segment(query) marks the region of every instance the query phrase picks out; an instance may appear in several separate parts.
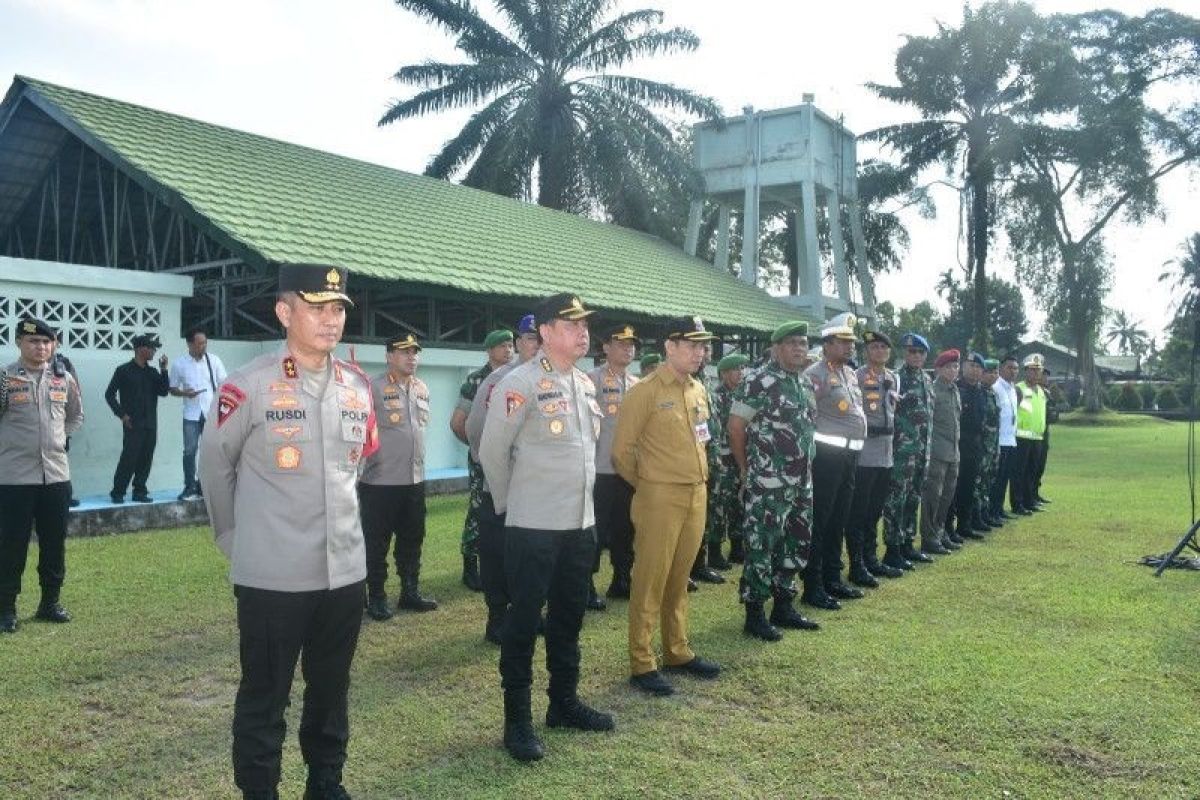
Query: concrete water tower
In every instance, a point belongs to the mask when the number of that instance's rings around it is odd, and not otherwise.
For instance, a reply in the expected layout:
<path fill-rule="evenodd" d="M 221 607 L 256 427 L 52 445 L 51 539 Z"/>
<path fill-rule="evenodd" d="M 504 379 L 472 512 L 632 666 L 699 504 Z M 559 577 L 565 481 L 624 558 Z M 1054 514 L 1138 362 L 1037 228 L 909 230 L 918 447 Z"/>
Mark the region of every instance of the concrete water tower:
<path fill-rule="evenodd" d="M 798 292 L 784 298 L 815 320 L 823 320 L 835 313 L 848 310 L 874 318 L 874 290 L 870 272 L 860 260 L 865 248 L 856 182 L 856 140 L 853 133 L 814 106 L 812 95 L 804 94 L 801 106 L 758 112 L 747 106 L 742 116 L 693 126 L 695 163 L 704 180 L 706 197 L 692 201 L 685 249 L 694 256 L 697 249 L 704 199 L 714 201 L 719 207 L 715 267 L 728 270 L 730 219 L 732 211 L 740 206 L 745 232 L 759 232 L 763 218 L 779 211 L 797 211 Z M 819 214 L 827 216 L 837 296 L 825 295 L 817 232 Z M 740 278 L 750 284 L 757 283 L 759 261 L 758 235 L 743 235 Z M 848 212 L 862 302 L 857 304 L 852 296 L 840 209 Z"/>

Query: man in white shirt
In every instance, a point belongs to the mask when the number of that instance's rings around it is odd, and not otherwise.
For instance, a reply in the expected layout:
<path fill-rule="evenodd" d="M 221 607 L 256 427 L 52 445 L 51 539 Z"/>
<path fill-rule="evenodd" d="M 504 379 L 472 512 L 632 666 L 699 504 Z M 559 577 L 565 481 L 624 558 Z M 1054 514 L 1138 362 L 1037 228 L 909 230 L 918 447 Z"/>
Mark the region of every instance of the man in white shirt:
<path fill-rule="evenodd" d="M 1000 453 L 995 482 L 992 487 L 990 501 L 991 508 L 1002 518 L 1009 519 L 1013 516 L 1004 510 L 1004 500 L 1011 477 L 1013 459 L 1016 449 L 1016 413 L 1018 402 L 1014 381 L 1019 369 L 1016 357 L 1009 355 L 1002 360 L 999 370 L 999 376 L 992 386 L 999 408 L 999 437 Z"/>
<path fill-rule="evenodd" d="M 199 441 L 204 425 L 206 412 L 211 406 L 216 389 L 224 382 L 227 375 L 225 367 L 218 356 L 207 353 L 207 337 L 203 330 L 196 328 L 185 333 L 189 356 L 173 360 L 169 373 L 170 395 L 183 398 L 183 455 L 184 489 L 177 499 L 184 500 L 194 500 L 202 498 L 202 489 L 196 478 L 195 464 Z"/>

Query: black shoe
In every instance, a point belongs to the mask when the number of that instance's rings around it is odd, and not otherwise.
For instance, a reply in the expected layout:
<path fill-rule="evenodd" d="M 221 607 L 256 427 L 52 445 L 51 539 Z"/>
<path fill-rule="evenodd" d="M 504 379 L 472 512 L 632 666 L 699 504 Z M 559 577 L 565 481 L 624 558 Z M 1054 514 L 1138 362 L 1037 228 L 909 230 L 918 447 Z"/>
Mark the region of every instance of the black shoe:
<path fill-rule="evenodd" d="M 594 587 L 594 582 L 589 582 L 588 595 L 586 603 L 587 610 L 602 611 L 606 609 L 607 605 L 605 601 L 596 591 Z"/>
<path fill-rule="evenodd" d="M 629 599 L 630 593 L 630 586 L 628 577 L 618 575 L 614 574 L 613 578 L 606 592 L 606 596 L 610 599 Z"/>
<path fill-rule="evenodd" d="M 986 521 L 994 530 L 1002 528 L 1005 523 L 1005 518 L 999 515 L 993 515 L 988 517 Z"/>
<path fill-rule="evenodd" d="M 923 543 L 921 547 L 921 554 L 928 556 L 935 555 L 948 555 L 951 551 L 944 547 L 939 543 L 931 543 L 927 545 Z"/>
<path fill-rule="evenodd" d="M 124 504 L 124 496 L 119 494 L 113 493 L 109 493 L 110 501 L 114 504 Z"/>
<path fill-rule="evenodd" d="M 879 582 L 869 570 L 865 566 L 860 564 L 856 567 L 852 567 L 848 576 L 850 583 L 860 587 L 871 588 L 878 588 Z"/>
<path fill-rule="evenodd" d="M 708 545 L 707 560 L 708 566 L 712 569 L 721 571 L 730 569 L 732 566 L 731 562 L 725 559 L 721 551 L 721 545 L 718 543 Z"/>
<path fill-rule="evenodd" d="M 801 597 L 801 602 L 812 607 L 833 611 L 840 610 L 841 604 L 836 600 L 823 592 L 819 593 L 811 593 L 805 592 Z"/>
<path fill-rule="evenodd" d="M 971 527 L 973 531 L 980 533 L 986 533 L 991 531 L 994 527 L 989 520 L 981 517 L 975 520 L 974 520 Z"/>
<path fill-rule="evenodd" d="M 696 581 L 713 584 L 722 584 L 726 582 L 725 577 L 715 570 L 707 567 L 692 570 L 690 578 Z"/>
<path fill-rule="evenodd" d="M 376 621 L 385 621 L 393 618 L 393 612 L 388 606 L 385 594 L 369 598 L 366 607 L 366 614 L 372 619 Z"/>
<path fill-rule="evenodd" d="M 563 700 L 551 701 L 546 713 L 545 721 L 548 728 L 566 727 L 586 731 L 610 731 L 615 729 L 615 721 L 611 714 L 598 711 L 583 703 L 576 695 Z"/>
<path fill-rule="evenodd" d="M 768 642 L 776 642 L 783 638 L 780 630 L 766 620 L 763 604 L 746 602 L 746 616 L 743 631 L 746 634 Z"/>
<path fill-rule="evenodd" d="M 273 789 L 267 790 L 243 790 L 242 796 L 242 800 L 279 800 L 279 796 L 277 790 Z"/>
<path fill-rule="evenodd" d="M 780 628 L 803 630 L 816 630 L 820 628 L 820 624 L 805 617 L 794 609 L 791 600 L 777 597 L 774 602 L 772 612 L 769 619 L 771 624 Z"/>
<path fill-rule="evenodd" d="M 1023 507 L 1013 507 L 1012 514 L 1018 517 L 1029 516 L 1033 513 L 1031 511 Z"/>
<path fill-rule="evenodd" d="M 422 613 L 433 611 L 439 607 L 436 600 L 422 596 L 419 591 L 417 584 L 415 582 L 404 586 L 396 607 Z"/>
<path fill-rule="evenodd" d="M 1035 494 L 1034 499 L 1036 503 L 1043 504 L 1049 504 L 1053 502 L 1043 497 L 1039 494 Z"/>
<path fill-rule="evenodd" d="M 472 554 L 463 554 L 463 570 L 461 579 L 464 586 L 472 591 L 481 592 L 482 588 L 478 567 L 478 559 L 476 555 Z"/>
<path fill-rule="evenodd" d="M 686 588 L 687 592 L 694 592 L 698 591 L 698 585 L 696 581 L 689 576 Z"/>
<path fill-rule="evenodd" d="M 824 588 L 827 594 L 834 598 L 841 600 L 860 599 L 866 595 L 861 590 L 850 586 L 838 580 L 836 580 L 825 584 Z"/>
<path fill-rule="evenodd" d="M 74 508 L 80 506 L 81 502 L 77 497 L 71 497 L 69 503 L 69 507 Z"/>
<path fill-rule="evenodd" d="M 675 690 L 671 683 L 664 678 L 659 671 L 655 670 L 649 672 L 631 676 L 628 682 L 634 687 L 644 692 L 656 696 L 663 697 L 673 695 Z"/>
<path fill-rule="evenodd" d="M 880 560 L 872 554 L 871 558 L 864 558 L 864 567 L 873 577 L 885 577 L 884 566 Z"/>
<path fill-rule="evenodd" d="M 701 680 L 713 680 L 720 676 L 721 668 L 717 663 L 695 655 L 690 661 L 677 665 L 664 665 L 664 670 L 671 673 L 688 675 Z"/>
<path fill-rule="evenodd" d="M 969 539 L 979 541 L 985 540 L 986 538 L 982 533 L 978 532 L 973 528 L 963 528 L 957 531 L 957 537 L 961 539 Z"/>
<path fill-rule="evenodd" d="M 0 633 L 15 633 L 19 628 L 15 609 L 8 610 L 0 611 Z"/>
<path fill-rule="evenodd" d="M 303 800 L 351 800 L 351 797 L 342 785 L 340 768 L 322 767 L 320 768 L 310 768 Z"/>
<path fill-rule="evenodd" d="M 489 607 L 487 621 L 485 625 L 485 640 L 497 646 L 501 645 L 501 632 L 507 613 L 505 609 L 498 609 L 494 610 Z"/>
<path fill-rule="evenodd" d="M 140 503 L 150 503 L 154 502 L 152 498 L 148 494 L 144 493 L 135 493 L 131 495 L 132 501 Z"/>
<path fill-rule="evenodd" d="M 731 539 L 730 544 L 730 550 L 729 561 L 733 563 L 744 563 L 744 548 L 742 538 Z"/>
<path fill-rule="evenodd" d="M 55 623 L 67 623 L 71 621 L 71 617 L 64 607 L 59 602 L 55 601 L 50 603 L 44 602 L 40 604 L 35 614 L 35 618 L 43 621 Z"/>
<path fill-rule="evenodd" d="M 885 556 L 881 565 L 881 569 L 889 570 L 882 576 L 889 578 L 897 578 L 902 577 L 905 571 L 913 568 L 913 565 L 902 556 L 898 548 L 892 546 L 888 546 L 885 552 Z"/>
<path fill-rule="evenodd" d="M 1040 513 L 1045 510 L 1036 504 L 1029 507 L 1028 511 L 1032 513 Z"/>
<path fill-rule="evenodd" d="M 506 721 L 504 730 L 503 741 L 504 746 L 510 755 L 518 761 L 529 762 L 542 759 L 545 755 L 544 745 L 534 731 L 530 720 L 525 720 Z"/>

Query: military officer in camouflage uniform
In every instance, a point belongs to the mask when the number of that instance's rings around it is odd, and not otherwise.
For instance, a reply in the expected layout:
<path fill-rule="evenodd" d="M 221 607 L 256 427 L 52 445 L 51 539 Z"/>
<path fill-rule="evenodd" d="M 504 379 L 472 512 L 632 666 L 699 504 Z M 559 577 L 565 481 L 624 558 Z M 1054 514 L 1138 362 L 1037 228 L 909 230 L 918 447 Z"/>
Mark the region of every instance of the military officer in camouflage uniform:
<path fill-rule="evenodd" d="M 706 373 L 707 366 L 711 363 L 712 353 L 712 344 L 706 341 L 702 365 L 694 376 L 704 389 L 709 410 L 707 423 L 709 438 L 705 445 L 705 449 L 708 466 L 708 491 L 706 495 L 711 496 L 713 486 L 718 481 L 722 466 L 721 449 L 721 442 L 726 440 L 723 418 L 710 411 L 715 407 L 715 388 Z M 696 591 L 698 582 L 717 584 L 725 584 L 725 578 L 716 568 L 708 564 L 707 548 L 707 536 L 703 536 L 689 576 L 689 591 Z"/>
<path fill-rule="evenodd" d="M 595 549 L 595 519 L 593 501 L 596 445 L 602 417 L 593 382 L 574 364 L 589 351 L 587 318 L 591 313 L 576 295 L 558 294 L 544 300 L 534 312 L 543 346 L 539 356 L 513 369 L 494 387 L 478 452 L 497 513 L 505 514 L 505 561 L 510 607 L 502 633 L 500 664 L 505 710 L 504 745 L 513 758 L 524 762 L 543 758 L 546 750 L 531 726 L 532 658 L 542 607 L 546 606 L 545 637 L 549 703 L 546 726 L 598 731 L 614 729 L 613 717 L 585 705 L 577 695 L 580 659 L 579 641 Z"/>
<path fill-rule="evenodd" d="M 769 642 L 781 639 L 779 628 L 814 629 L 820 626 L 797 613 L 792 604 L 796 593 L 795 576 L 806 564 L 811 539 L 812 499 L 811 462 L 815 452 L 814 442 L 816 403 L 811 386 L 801 371 L 808 351 L 807 322 L 799 321 L 782 324 L 772 335 L 772 359 L 734 388 L 729 419 L 729 443 L 743 489 L 744 513 L 743 531 L 745 558 L 739 596 L 745 606 L 745 633 Z M 769 622 L 764 612 L 765 601 L 774 600 Z"/>
<path fill-rule="evenodd" d="M 385 345 L 388 369 L 372 381 L 372 394 L 379 424 L 380 448 L 366 460 L 359 487 L 367 562 L 368 616 L 381 622 L 392 617 L 385 590 L 388 550 L 394 533 L 395 541 L 393 555 L 402 590 L 396 607 L 419 612 L 435 611 L 438 602 L 421 595 L 419 589 L 421 550 L 426 531 L 426 514 L 424 468 L 425 447 L 424 434 L 429 422 L 430 398 L 428 387 L 416 374 L 422 348 L 415 336 L 409 334 L 390 338 Z"/>
<path fill-rule="evenodd" d="M 504 564 L 504 515 L 496 512 L 491 492 L 484 479 L 477 514 L 479 533 L 478 544 L 479 574 L 487 611 L 484 639 L 496 645 L 501 645 L 500 633 L 509 605 L 507 582 Z M 478 462 L 479 446 L 485 426 L 487 411 L 496 384 L 513 369 L 533 358 L 539 350 L 540 342 L 533 314 L 527 314 L 518 322 L 516 344 L 517 360 L 493 370 L 478 387 L 465 425 L 470 455 Z"/>
<path fill-rule="evenodd" d="M 847 312 L 834 318 L 822 329 L 822 359 L 806 369 L 804 374 L 812 384 L 817 402 L 816 452 L 813 461 L 813 540 L 808 563 L 805 569 L 803 603 L 832 611 L 841 607 L 835 598 L 848 599 L 862 598 L 863 592 L 841 581 L 841 553 L 854 487 L 855 468 L 866 438 L 867 426 L 862 406 L 862 395 L 854 372 L 848 363 L 854 352 L 856 318 Z"/>
<path fill-rule="evenodd" d="M 705 537 L 707 545 L 709 567 L 720 570 L 729 569 L 732 562 L 742 563 L 744 556 L 741 525 L 742 503 L 739 494 L 741 482 L 740 471 L 729 444 L 728 425 L 734 392 L 740 384 L 750 360 L 746 354 L 735 353 L 726 356 L 718 362 L 717 370 L 720 383 L 712 393 L 712 415 L 720 422 L 720 433 L 717 439 L 717 451 L 720 461 L 715 475 L 710 474 L 710 487 L 707 511 Z M 725 560 L 721 551 L 722 543 L 726 537 L 730 540 L 730 559 Z"/>
<path fill-rule="evenodd" d="M 990 494 L 997 477 L 999 462 L 999 441 L 1000 411 L 998 398 L 994 390 L 994 386 L 999 376 L 999 362 L 995 359 L 985 359 L 981 384 L 986 391 L 982 441 L 982 458 L 975 491 L 976 512 L 974 526 L 985 530 L 1000 527 L 1004 521 L 996 515 L 996 510 L 992 508 Z"/>
<path fill-rule="evenodd" d="M 855 491 L 847 532 L 850 561 L 850 581 L 859 586 L 873 588 L 879 584 L 875 576 L 895 578 L 903 575 L 903 569 L 880 564 L 877 552 L 877 528 L 889 491 L 892 468 L 898 381 L 896 374 L 887 367 L 891 352 L 891 341 L 884 333 L 867 331 L 863 334 L 866 364 L 857 371 L 856 376 L 863 395 L 867 426 L 867 439 L 859 459 L 855 477 Z"/>
<path fill-rule="evenodd" d="M 59 601 L 65 574 L 65 541 L 71 489 L 68 459 L 66 449 L 67 438 L 83 424 L 83 411 L 79 387 L 72 375 L 54 357 L 57 335 L 44 321 L 28 317 L 18 320 L 16 330 L 20 358 L 0 371 L 0 633 L 14 633 L 17 629 L 16 599 L 20 592 L 31 533 L 36 525 L 39 545 L 38 572 L 41 596 L 35 619 L 58 623 L 70 622 L 70 616 Z"/>
<path fill-rule="evenodd" d="M 625 395 L 640 379 L 627 371 L 641 342 L 633 327 L 626 324 L 609 328 L 600 338 L 605 362 L 588 373 L 595 386 L 603 417 L 596 455 L 596 480 L 594 494 L 598 543 L 592 576 L 599 571 L 601 550 L 607 547 L 613 572 L 606 596 L 628 599 L 633 556 L 633 524 L 630 516 L 633 488 L 617 472 L 612 460 L 612 442 L 621 405 Z M 602 611 L 607 606 L 596 591 L 593 583 L 589 588 L 588 608 Z"/>
<path fill-rule="evenodd" d="M 645 353 L 639 360 L 640 377 L 644 378 L 653 373 L 662 362 L 662 355 L 658 353 Z"/>
<path fill-rule="evenodd" d="M 348 304 L 345 269 L 323 265 L 281 265 L 275 313 L 287 331 L 284 348 L 261 356 L 229 375 L 207 417 L 200 448 L 201 484 L 217 545 L 231 563 L 240 640 L 241 679 L 234 706 L 232 753 L 235 779 L 245 798 L 277 798 L 287 708 L 297 660 L 301 660 L 306 686 L 299 730 L 300 745 L 308 770 L 305 800 L 341 800 L 348 797 L 341 783 L 349 736 L 348 701 L 349 675 L 363 615 L 366 557 L 356 485 L 362 463 L 379 445 L 369 380 L 355 367 L 332 356 L 343 332 Z"/>
<path fill-rule="evenodd" d="M 884 565 L 894 568 L 911 570 L 914 561 L 929 562 L 933 560 L 914 547 L 920 498 L 928 466 L 933 405 L 932 381 L 923 369 L 929 350 L 928 341 L 919 334 L 911 332 L 901 336 L 900 346 L 904 348 L 904 362 L 897 374 L 898 392 L 893 443 L 893 465 L 883 515 L 885 548 Z"/>
<path fill-rule="evenodd" d="M 491 372 L 511 362 L 514 348 L 512 331 L 500 329 L 491 332 L 485 337 L 484 346 L 488 360 L 485 365 L 469 374 L 460 388 L 459 399 L 450 419 L 450 429 L 462 444 L 468 444 L 465 425 L 471 407 L 480 385 Z M 463 562 L 462 583 L 473 591 L 482 591 L 478 565 L 479 512 L 483 494 L 483 475 L 478 462 L 468 453 L 468 483 L 469 503 L 462 530 L 461 547 Z"/>

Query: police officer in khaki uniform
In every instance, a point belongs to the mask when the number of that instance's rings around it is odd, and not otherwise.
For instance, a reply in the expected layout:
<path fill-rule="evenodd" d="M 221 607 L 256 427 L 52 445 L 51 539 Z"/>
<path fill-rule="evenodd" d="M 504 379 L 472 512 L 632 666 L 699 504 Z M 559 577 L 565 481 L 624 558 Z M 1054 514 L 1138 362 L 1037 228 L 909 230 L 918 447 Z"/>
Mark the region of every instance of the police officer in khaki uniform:
<path fill-rule="evenodd" d="M 674 688 L 659 671 L 651 640 L 655 623 L 661 621 L 664 668 L 706 679 L 717 678 L 720 666 L 695 654 L 689 645 L 687 583 L 703 535 L 707 500 L 709 421 L 710 412 L 705 387 L 693 377 L 703 362 L 707 345 L 714 338 L 698 316 L 674 320 L 667 329 L 664 364 L 632 388 L 622 404 L 613 441 L 612 460 L 620 476 L 634 488 L 631 512 L 635 532 L 628 629 L 631 685 L 658 697 L 673 694 Z"/>
<path fill-rule="evenodd" d="M 305 800 L 348 797 L 340 783 L 349 735 L 347 704 L 350 668 L 362 619 L 366 562 L 356 485 L 362 463 L 378 446 L 370 385 L 365 374 L 331 355 L 343 333 L 347 308 L 346 269 L 324 265 L 281 265 L 275 313 L 287 331 L 285 347 L 255 359 L 227 378 L 207 419 L 201 443 L 200 468 L 207 506 L 218 547 L 231 561 L 230 577 L 236 592 L 242 676 L 234 706 L 233 757 L 235 780 L 246 798 L 275 798 L 279 778 L 285 711 L 298 658 L 307 684 L 298 737 L 308 770 Z"/>
<path fill-rule="evenodd" d="M 395 534 L 394 558 L 402 592 L 396 607 L 419 612 L 435 611 L 438 602 L 421 596 L 419 589 L 421 550 L 426 530 L 426 512 L 424 476 L 425 430 L 429 424 L 430 398 L 428 387 L 416 374 L 422 348 L 415 336 L 410 334 L 391 338 L 386 344 L 387 370 L 372 381 L 373 404 L 378 422 L 380 448 L 364 462 L 363 473 L 358 487 L 367 560 L 367 614 L 379 622 L 392 617 L 385 590 L 388 546 Z"/>
<path fill-rule="evenodd" d="M 600 340 L 606 361 L 588 374 L 596 388 L 599 404 L 604 415 L 596 455 L 596 481 L 594 495 L 597 520 L 598 547 L 592 575 L 599 571 L 601 549 L 608 547 L 613 573 L 607 596 L 614 598 L 629 598 L 630 574 L 633 557 L 633 525 L 630 515 L 633 489 L 617 472 L 612 459 L 612 442 L 621 405 L 626 394 L 640 379 L 627 371 L 641 342 L 633 327 L 627 324 L 613 327 L 606 331 Z M 589 591 L 589 609 L 604 610 L 606 602 L 597 595 L 593 584 Z"/>
<path fill-rule="evenodd" d="M 832 319 L 822 330 L 822 358 L 804 372 L 813 386 L 817 402 L 816 453 L 813 464 L 813 536 L 809 561 L 805 569 L 803 603 L 833 611 L 841 607 L 835 598 L 850 599 L 863 597 L 863 592 L 840 581 L 842 544 L 854 491 L 854 480 L 858 457 L 864 446 L 867 430 L 861 394 L 855 374 L 848 363 L 854 352 L 856 319 L 852 314 L 844 313 Z"/>
<path fill-rule="evenodd" d="M 36 526 L 39 543 L 38 575 L 42 594 L 35 618 L 56 623 L 70 622 L 70 616 L 58 600 L 65 575 L 65 539 L 71 491 L 66 439 L 83 424 L 83 411 L 79 389 L 72 375 L 53 359 L 57 335 L 44 321 L 26 317 L 17 322 L 17 336 L 20 358 L 0 371 L 0 634 L 17 631 L 16 599 L 19 594 L 32 530 Z"/>
<path fill-rule="evenodd" d="M 504 515 L 496 513 L 490 490 L 484 479 L 477 516 L 479 530 L 478 545 L 479 573 L 488 614 L 485 626 L 485 639 L 495 645 L 501 645 L 501 632 L 509 604 L 507 581 L 504 565 Z M 489 402 L 496 384 L 515 367 L 530 360 L 538 353 L 540 342 L 533 313 L 527 314 L 518 322 L 516 343 L 517 359 L 490 372 L 479 386 L 472 403 L 465 427 L 471 457 L 478 461 L 480 443 L 485 425 Z"/>
<path fill-rule="evenodd" d="M 596 543 L 593 498 L 596 446 L 602 417 L 592 381 L 574 365 L 589 349 L 587 318 L 592 314 L 575 295 L 559 294 L 544 300 L 534 312 L 543 346 L 537 357 L 512 370 L 493 389 L 480 446 L 480 461 L 497 513 L 505 514 L 505 565 L 511 607 L 502 634 L 500 663 L 505 709 L 504 745 L 515 760 L 540 760 L 546 753 L 532 726 L 530 702 L 534 645 L 542 607 L 546 604 L 545 635 L 547 668 L 550 674 L 546 725 L 593 731 L 612 730 L 614 719 L 585 705 L 577 696 L 580 656 L 578 638 L 583 619 Z"/>

